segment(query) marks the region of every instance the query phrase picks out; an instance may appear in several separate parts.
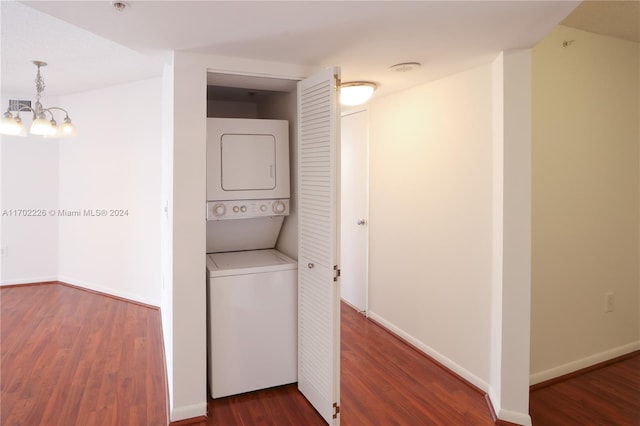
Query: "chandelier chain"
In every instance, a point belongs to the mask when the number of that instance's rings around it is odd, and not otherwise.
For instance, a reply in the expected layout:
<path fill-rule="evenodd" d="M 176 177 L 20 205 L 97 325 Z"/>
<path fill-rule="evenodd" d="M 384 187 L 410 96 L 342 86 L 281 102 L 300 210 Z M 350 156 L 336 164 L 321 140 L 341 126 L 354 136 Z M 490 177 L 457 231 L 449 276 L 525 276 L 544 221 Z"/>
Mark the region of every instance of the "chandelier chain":
<path fill-rule="evenodd" d="M 40 65 L 37 65 L 37 73 L 35 81 L 34 80 L 36 87 L 37 95 L 37 100 L 39 103 L 41 95 L 41 94 L 44 90 L 46 86 L 43 78 L 42 77 L 40 70 Z"/>

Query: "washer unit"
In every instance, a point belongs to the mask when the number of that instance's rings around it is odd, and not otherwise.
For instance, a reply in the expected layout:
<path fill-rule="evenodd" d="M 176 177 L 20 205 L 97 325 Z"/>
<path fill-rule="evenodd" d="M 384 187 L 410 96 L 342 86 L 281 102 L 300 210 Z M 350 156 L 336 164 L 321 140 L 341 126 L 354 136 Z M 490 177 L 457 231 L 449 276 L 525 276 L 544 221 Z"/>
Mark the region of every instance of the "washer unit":
<path fill-rule="evenodd" d="M 208 299 L 209 305 L 209 341 L 213 343 L 209 349 L 209 385 L 211 397 L 216 398 L 291 383 L 297 381 L 297 263 L 280 252 L 270 249 L 211 254 L 207 256 L 207 267 L 209 271 Z"/>

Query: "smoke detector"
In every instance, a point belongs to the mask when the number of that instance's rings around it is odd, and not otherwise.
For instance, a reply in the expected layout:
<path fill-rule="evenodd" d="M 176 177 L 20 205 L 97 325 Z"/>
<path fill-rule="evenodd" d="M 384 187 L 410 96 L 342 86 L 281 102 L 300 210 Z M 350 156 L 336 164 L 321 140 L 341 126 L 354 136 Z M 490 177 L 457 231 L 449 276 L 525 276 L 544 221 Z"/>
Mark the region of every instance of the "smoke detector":
<path fill-rule="evenodd" d="M 391 66 L 389 69 L 396 72 L 407 72 L 412 71 L 420 67 L 421 67 L 421 63 L 417 62 L 402 62 L 404 63 L 399 63 Z"/>
<path fill-rule="evenodd" d="M 121 1 L 113 0 L 115 1 L 111 1 L 111 4 L 114 9 L 118 12 L 122 12 L 129 7 L 129 4 L 125 2 Z"/>

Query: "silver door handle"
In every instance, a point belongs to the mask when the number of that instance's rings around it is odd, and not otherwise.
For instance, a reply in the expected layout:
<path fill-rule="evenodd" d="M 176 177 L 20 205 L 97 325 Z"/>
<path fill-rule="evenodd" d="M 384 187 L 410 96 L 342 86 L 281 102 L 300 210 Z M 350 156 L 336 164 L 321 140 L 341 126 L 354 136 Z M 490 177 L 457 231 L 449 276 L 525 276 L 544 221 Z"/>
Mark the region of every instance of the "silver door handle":
<path fill-rule="evenodd" d="M 366 220 L 364 219 L 360 219 L 357 221 L 357 225 L 364 226 L 366 224 Z"/>
<path fill-rule="evenodd" d="M 314 268 L 314 264 L 312 263 L 308 263 L 308 265 L 307 265 L 309 269 L 310 269 Z"/>

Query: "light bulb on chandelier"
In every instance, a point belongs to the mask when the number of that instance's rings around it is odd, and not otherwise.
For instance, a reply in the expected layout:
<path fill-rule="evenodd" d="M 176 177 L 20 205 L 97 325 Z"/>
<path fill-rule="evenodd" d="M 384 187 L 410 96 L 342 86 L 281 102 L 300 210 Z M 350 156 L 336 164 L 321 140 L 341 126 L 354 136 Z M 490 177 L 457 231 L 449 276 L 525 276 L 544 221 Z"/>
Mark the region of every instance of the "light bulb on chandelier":
<path fill-rule="evenodd" d="M 77 132 L 75 127 L 72 123 L 67 111 L 60 107 L 55 107 L 44 108 L 41 103 L 40 100 L 45 87 L 45 83 L 39 68 L 46 66 L 47 63 L 40 61 L 32 61 L 37 67 L 37 73 L 35 81 L 36 87 L 36 102 L 34 108 L 24 102 L 9 102 L 9 105 L 0 122 L 0 134 L 7 135 L 26 136 L 26 130 L 20 115 L 21 112 L 32 112 L 33 118 L 29 133 L 35 135 L 41 135 L 47 138 L 59 138 L 76 136 Z M 58 126 L 53 114 L 52 110 L 58 110 L 64 112 L 65 116 L 62 124 Z M 12 112 L 16 113 L 15 117 Z"/>

